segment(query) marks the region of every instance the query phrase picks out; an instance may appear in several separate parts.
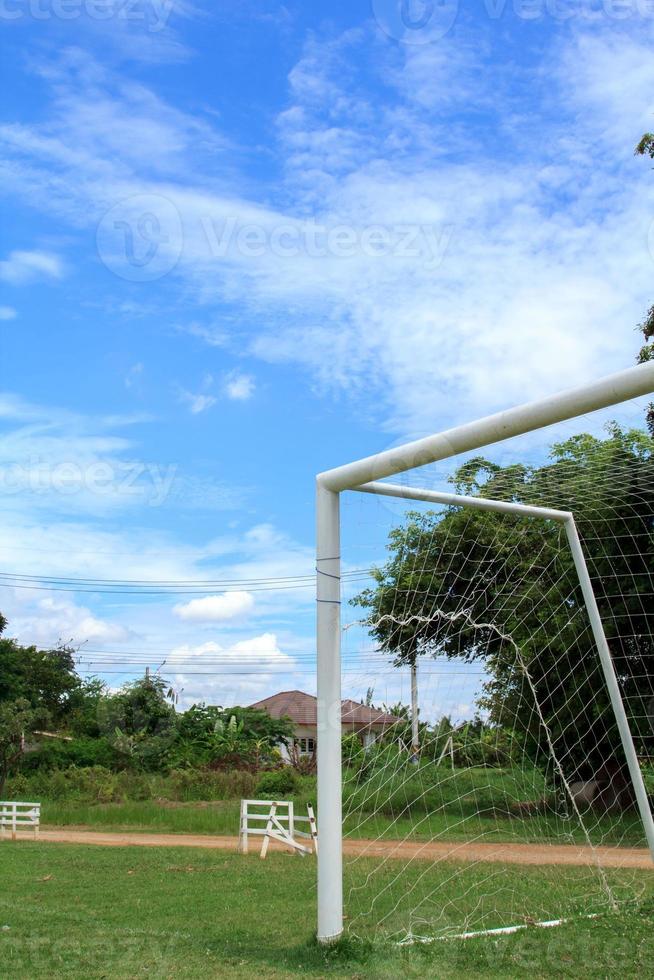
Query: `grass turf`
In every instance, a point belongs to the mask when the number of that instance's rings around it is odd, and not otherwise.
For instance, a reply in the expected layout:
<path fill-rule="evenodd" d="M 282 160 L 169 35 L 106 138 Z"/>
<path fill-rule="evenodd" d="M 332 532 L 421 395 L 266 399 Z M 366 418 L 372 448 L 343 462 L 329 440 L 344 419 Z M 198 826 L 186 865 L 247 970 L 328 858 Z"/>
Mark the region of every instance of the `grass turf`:
<path fill-rule="evenodd" d="M 349 939 L 326 952 L 311 939 L 315 912 L 315 866 L 312 860 L 274 854 L 265 861 L 229 854 L 178 849 L 105 848 L 25 842 L 0 844 L 3 888 L 0 897 L 0 973 L 15 978 L 61 978 L 202 977 L 251 978 L 320 977 L 383 978 L 436 976 L 442 978 L 552 976 L 583 978 L 646 976 L 654 958 L 654 875 L 645 871 L 634 877 L 615 871 L 609 875 L 617 888 L 636 882 L 641 902 L 629 912 L 576 921 L 553 930 L 526 930 L 513 936 L 436 943 L 405 947 L 369 942 L 363 923 L 360 940 Z M 456 915 L 476 911 L 480 893 L 488 894 L 491 905 L 499 910 L 505 902 L 559 905 L 565 894 L 587 902 L 588 872 L 581 869 L 547 869 L 494 866 L 494 884 L 488 881 L 489 868 L 449 866 L 431 871 L 452 880 L 443 887 L 461 896 Z M 366 885 L 367 869 L 364 862 L 354 878 L 363 887 L 359 897 L 366 906 L 395 872 L 385 868 Z M 426 866 L 418 864 L 410 872 L 417 902 L 423 897 L 419 876 Z M 387 889 L 378 911 L 385 915 L 393 905 Z"/>

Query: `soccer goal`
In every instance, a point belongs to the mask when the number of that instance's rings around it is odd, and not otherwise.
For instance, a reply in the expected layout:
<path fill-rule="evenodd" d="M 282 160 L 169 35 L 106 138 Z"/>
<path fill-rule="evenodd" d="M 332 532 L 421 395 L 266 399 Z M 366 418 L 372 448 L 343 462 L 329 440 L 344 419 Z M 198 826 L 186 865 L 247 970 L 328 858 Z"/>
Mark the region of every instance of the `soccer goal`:
<path fill-rule="evenodd" d="M 654 441 L 644 422 L 643 399 L 654 391 L 654 363 L 610 376 L 594 384 L 513 409 L 318 475 L 317 484 L 318 857 L 318 939 L 330 943 L 344 932 L 408 942 L 502 932 L 560 922 L 571 916 L 605 914 L 635 900 L 650 886 L 654 840 Z M 366 702 L 367 729 L 342 737 L 342 696 Z"/>

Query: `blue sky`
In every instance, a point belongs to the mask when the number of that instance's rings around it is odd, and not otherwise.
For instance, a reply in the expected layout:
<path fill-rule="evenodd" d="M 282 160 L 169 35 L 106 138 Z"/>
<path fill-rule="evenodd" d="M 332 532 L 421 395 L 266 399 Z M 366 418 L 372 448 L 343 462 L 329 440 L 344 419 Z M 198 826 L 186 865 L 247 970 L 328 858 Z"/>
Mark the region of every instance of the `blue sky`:
<path fill-rule="evenodd" d="M 638 339 L 633 330 L 653 297 L 652 173 L 632 149 L 644 130 L 654 128 L 654 4 L 647 0 L 434 2 L 387 0 L 322 3 L 47 0 L 2 0 L 0 160 L 4 215 L 0 239 L 0 453 L 3 569 L 23 575 L 172 580 L 280 578 L 313 572 L 313 475 L 333 465 L 632 364 Z M 313 688 L 312 590 L 248 591 L 188 609 L 191 597 L 139 597 L 1 587 L 0 602 L 14 636 L 42 644 L 73 639 L 91 669 L 178 661 L 169 676 L 188 701 L 253 700 L 283 686 Z M 349 569 L 380 553 L 389 513 L 363 515 L 358 505 L 351 510 Z M 352 674 L 347 690 L 359 694 L 370 678 Z M 209 673 L 216 663 L 234 666 L 231 676 Z"/>

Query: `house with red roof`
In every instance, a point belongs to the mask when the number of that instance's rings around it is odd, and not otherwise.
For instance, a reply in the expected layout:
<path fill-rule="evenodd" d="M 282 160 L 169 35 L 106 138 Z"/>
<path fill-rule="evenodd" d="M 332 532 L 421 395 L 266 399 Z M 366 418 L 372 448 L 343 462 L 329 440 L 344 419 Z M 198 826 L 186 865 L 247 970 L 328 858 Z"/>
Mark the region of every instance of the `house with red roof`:
<path fill-rule="evenodd" d="M 273 719 L 289 718 L 294 724 L 294 744 L 290 748 L 301 756 L 312 756 L 316 751 L 318 735 L 317 726 L 317 698 L 302 691 L 295 690 L 281 692 L 255 703 L 250 707 L 265 710 Z M 381 710 L 352 700 L 347 699 L 342 701 L 341 717 L 343 734 L 349 733 L 357 735 L 365 748 L 375 743 L 382 734 L 399 721 L 397 717 Z M 290 753 L 283 751 L 283 756 L 288 758 Z"/>

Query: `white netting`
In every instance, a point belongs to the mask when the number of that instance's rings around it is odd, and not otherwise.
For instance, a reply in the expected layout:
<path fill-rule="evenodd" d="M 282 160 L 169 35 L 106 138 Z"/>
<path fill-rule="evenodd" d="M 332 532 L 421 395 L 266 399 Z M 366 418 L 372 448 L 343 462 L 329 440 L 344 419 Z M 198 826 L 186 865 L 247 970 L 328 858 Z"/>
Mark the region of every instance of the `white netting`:
<path fill-rule="evenodd" d="M 369 726 L 376 743 L 364 751 L 356 738 L 344 739 L 345 924 L 353 934 L 432 938 L 606 912 L 641 899 L 651 882 L 643 828 L 598 653 L 564 528 L 555 522 L 457 507 L 427 507 L 349 494 L 344 517 L 344 542 L 378 560 L 369 584 L 344 614 L 344 691 L 394 715 Z M 420 477 L 423 486 L 574 512 L 648 793 L 654 790 L 654 444 L 646 432 L 613 429 L 601 436 L 574 436 L 530 466 L 465 462 L 453 485 L 443 486 L 443 472 Z M 418 665 L 419 753 L 412 751 L 411 663 Z"/>

